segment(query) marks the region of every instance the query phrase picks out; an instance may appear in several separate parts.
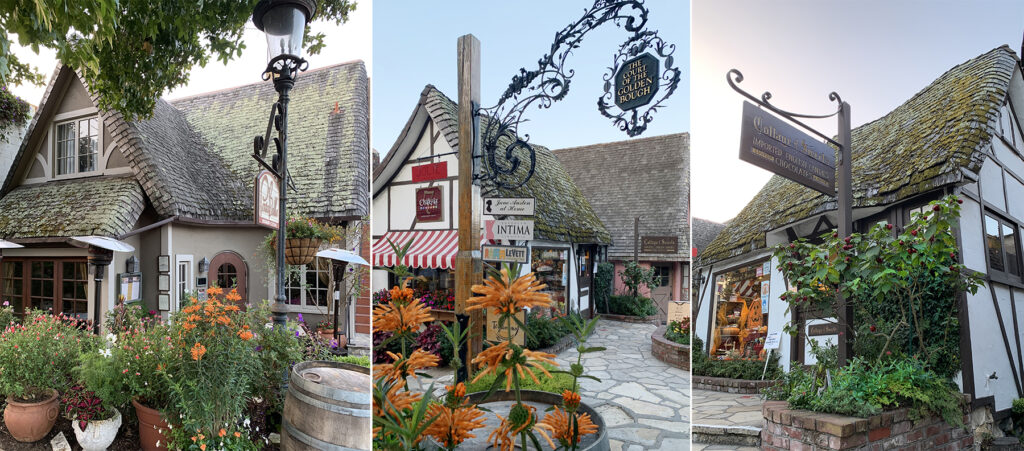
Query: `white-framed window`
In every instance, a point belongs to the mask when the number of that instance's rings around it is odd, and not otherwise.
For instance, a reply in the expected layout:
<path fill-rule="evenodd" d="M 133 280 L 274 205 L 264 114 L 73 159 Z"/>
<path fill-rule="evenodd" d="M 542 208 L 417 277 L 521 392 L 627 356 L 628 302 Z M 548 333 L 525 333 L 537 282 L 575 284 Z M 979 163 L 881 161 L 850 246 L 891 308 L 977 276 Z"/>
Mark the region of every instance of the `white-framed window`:
<path fill-rule="evenodd" d="M 100 127 L 98 117 L 93 116 L 59 123 L 55 124 L 55 132 L 54 141 L 55 149 L 54 156 L 55 174 L 59 176 L 72 174 L 93 172 L 98 169 L 100 138 Z"/>
<path fill-rule="evenodd" d="M 325 263 L 321 265 L 321 259 L 316 259 L 312 264 L 299 266 L 297 270 L 293 267 L 289 268 L 286 289 L 287 304 L 291 306 L 308 308 L 326 312 L 331 298 L 331 291 L 329 276 L 330 265 Z"/>

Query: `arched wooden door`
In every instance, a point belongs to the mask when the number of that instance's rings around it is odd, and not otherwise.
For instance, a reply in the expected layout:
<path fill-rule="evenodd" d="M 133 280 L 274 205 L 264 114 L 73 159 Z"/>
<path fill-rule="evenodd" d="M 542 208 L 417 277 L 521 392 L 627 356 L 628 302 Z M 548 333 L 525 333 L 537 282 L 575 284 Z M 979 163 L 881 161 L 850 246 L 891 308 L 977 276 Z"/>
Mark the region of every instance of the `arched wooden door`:
<path fill-rule="evenodd" d="M 226 251 L 218 254 L 213 258 L 210 264 L 209 275 L 208 273 L 210 286 L 216 285 L 224 289 L 227 293 L 233 288 L 237 288 L 238 293 L 242 298 L 240 302 L 243 305 L 247 304 L 248 298 L 247 296 L 248 290 L 247 266 L 243 258 L 237 253 L 230 251 Z"/>

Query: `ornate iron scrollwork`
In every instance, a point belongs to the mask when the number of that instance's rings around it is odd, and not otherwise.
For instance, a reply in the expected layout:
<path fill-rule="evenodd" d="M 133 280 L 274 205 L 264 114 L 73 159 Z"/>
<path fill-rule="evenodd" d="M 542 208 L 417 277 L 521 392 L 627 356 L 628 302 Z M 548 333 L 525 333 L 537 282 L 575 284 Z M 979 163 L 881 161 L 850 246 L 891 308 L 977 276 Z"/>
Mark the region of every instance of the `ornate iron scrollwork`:
<path fill-rule="evenodd" d="M 538 60 L 537 68 L 533 70 L 522 69 L 515 75 L 495 106 L 477 109 L 477 114 L 482 117 L 481 134 L 484 168 L 476 174 L 476 179 L 490 182 L 493 186 L 506 189 L 515 189 L 524 185 L 533 175 L 536 165 L 536 154 L 527 134 L 520 136 L 518 130 L 526 110 L 534 104 L 539 108 L 547 108 L 567 95 L 574 70 L 566 67 L 566 60 L 588 32 L 611 21 L 631 34 L 615 58 L 616 65 L 624 61 L 621 56 L 641 52 L 649 48 L 654 49 L 667 65 L 661 83 L 667 86 L 662 97 L 643 114 L 627 120 L 623 117 L 629 113 L 612 114 L 607 106 L 601 107 L 603 99 L 598 101 L 602 114 L 613 119 L 617 126 L 632 136 L 642 133 L 652 114 L 675 89 L 680 77 L 680 71 L 672 66 L 673 45 L 667 45 L 657 36 L 657 32 L 646 30 L 649 13 L 641 0 L 597 0 L 580 18 L 557 33 L 548 53 Z"/>

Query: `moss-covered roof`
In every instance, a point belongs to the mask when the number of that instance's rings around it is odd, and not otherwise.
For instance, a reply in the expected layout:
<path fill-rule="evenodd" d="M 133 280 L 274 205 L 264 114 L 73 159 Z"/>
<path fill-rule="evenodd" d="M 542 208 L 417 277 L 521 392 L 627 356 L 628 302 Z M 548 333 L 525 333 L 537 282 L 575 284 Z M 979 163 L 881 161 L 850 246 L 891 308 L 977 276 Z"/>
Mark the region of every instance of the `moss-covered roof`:
<path fill-rule="evenodd" d="M 990 143 L 999 109 L 1005 97 L 1018 58 L 1008 46 L 1002 46 L 952 68 L 904 103 L 883 117 L 853 130 L 853 185 L 854 207 L 866 207 L 890 204 L 956 181 L 962 168 L 977 173 L 984 158 L 984 150 Z M 835 208 L 835 199 L 776 175 L 762 189 L 711 243 L 700 258 L 700 264 L 708 264 L 765 247 L 765 232 Z"/>
<path fill-rule="evenodd" d="M 524 186 L 513 190 L 500 188 L 488 182 L 482 183 L 481 190 L 497 197 L 532 197 L 536 199 L 535 216 L 535 238 L 546 240 L 579 243 L 592 243 L 611 244 L 611 238 L 608 231 L 569 174 L 551 151 L 543 146 L 532 144 L 536 154 L 536 171 Z M 458 104 L 429 84 L 424 91 L 424 106 L 454 150 L 458 149 Z M 500 149 L 510 143 L 511 138 L 506 136 L 499 140 Z M 487 118 L 481 120 L 481 131 L 486 130 Z"/>
<path fill-rule="evenodd" d="M 19 186 L 0 199 L 0 237 L 9 238 L 65 237 L 94 235 L 109 236 L 118 236 L 132 230 L 146 205 L 142 190 L 133 176 L 120 177 L 104 177 L 61 181 Z"/>

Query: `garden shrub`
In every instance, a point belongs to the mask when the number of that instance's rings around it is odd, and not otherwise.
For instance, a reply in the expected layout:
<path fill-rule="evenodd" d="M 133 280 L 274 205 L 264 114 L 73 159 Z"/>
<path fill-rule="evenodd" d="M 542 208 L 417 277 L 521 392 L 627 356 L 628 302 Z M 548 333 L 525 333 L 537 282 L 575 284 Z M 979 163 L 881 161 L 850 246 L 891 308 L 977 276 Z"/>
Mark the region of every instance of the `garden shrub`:
<path fill-rule="evenodd" d="M 560 340 L 571 332 L 570 328 L 562 319 L 549 317 L 536 310 L 529 312 L 527 317 L 526 324 L 527 333 L 525 339 L 526 347 L 530 349 L 542 349 L 555 345 Z"/>
<path fill-rule="evenodd" d="M 628 295 L 612 295 L 609 299 L 609 311 L 605 310 L 603 305 L 598 305 L 599 312 L 619 315 L 645 317 L 651 316 L 657 314 L 658 312 L 653 300 L 649 298 L 640 296 L 636 298 Z"/>
<path fill-rule="evenodd" d="M 564 390 L 573 390 L 573 378 L 570 374 L 560 373 L 553 373 L 551 378 L 544 377 L 538 373 L 540 384 L 538 384 L 528 377 L 522 378 L 520 382 L 521 389 L 543 391 L 561 395 Z M 491 386 L 496 378 L 496 374 L 488 374 L 473 382 L 466 384 L 466 393 L 482 392 L 486 392 Z M 543 362 L 543 365 L 549 372 L 559 370 L 559 368 Z"/>
<path fill-rule="evenodd" d="M 603 262 L 597 265 L 597 271 L 594 280 L 594 288 L 593 293 L 595 304 L 599 310 L 608 305 L 609 299 L 613 292 L 614 264 L 607 262 Z"/>
<path fill-rule="evenodd" d="M 702 376 L 749 380 L 761 380 L 764 373 L 764 380 L 775 380 L 783 377 L 783 372 L 779 364 L 779 354 L 774 351 L 768 359 L 767 370 L 763 360 L 747 359 L 719 360 L 710 358 L 703 349 L 703 341 L 698 337 L 692 337 L 691 368 L 692 374 Z"/>
<path fill-rule="evenodd" d="M 342 363 L 352 364 L 365 367 L 370 369 L 371 365 L 370 358 L 366 356 L 336 356 L 330 359 L 335 362 Z"/>
<path fill-rule="evenodd" d="M 671 321 L 667 326 L 663 337 L 668 340 L 679 344 L 688 345 L 690 344 L 690 337 L 691 333 L 690 320 L 689 318 L 684 318 L 683 321 Z"/>
<path fill-rule="evenodd" d="M 646 286 L 649 290 L 653 290 L 658 286 L 659 280 L 656 271 L 653 267 L 645 268 L 633 261 L 629 261 L 625 263 L 623 271 L 619 273 L 620 278 L 622 282 L 627 288 L 628 295 L 633 298 L 640 298 L 640 286 Z"/>
<path fill-rule="evenodd" d="M 42 401 L 49 397 L 51 389 L 61 392 L 70 387 L 74 376 L 74 370 L 80 355 L 94 350 L 98 345 L 98 338 L 84 329 L 85 322 L 63 315 L 54 315 L 38 311 L 30 311 L 24 324 L 17 324 L 6 329 L 0 338 L 0 392 L 26 402 Z"/>
<path fill-rule="evenodd" d="M 452 359 L 454 352 L 450 341 L 446 339 L 442 326 L 440 322 L 435 322 L 426 326 L 419 334 L 416 338 L 416 347 L 436 355 L 440 359 L 439 366 L 446 366 Z"/>

